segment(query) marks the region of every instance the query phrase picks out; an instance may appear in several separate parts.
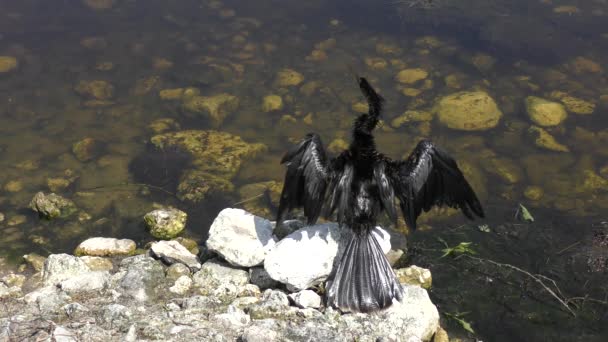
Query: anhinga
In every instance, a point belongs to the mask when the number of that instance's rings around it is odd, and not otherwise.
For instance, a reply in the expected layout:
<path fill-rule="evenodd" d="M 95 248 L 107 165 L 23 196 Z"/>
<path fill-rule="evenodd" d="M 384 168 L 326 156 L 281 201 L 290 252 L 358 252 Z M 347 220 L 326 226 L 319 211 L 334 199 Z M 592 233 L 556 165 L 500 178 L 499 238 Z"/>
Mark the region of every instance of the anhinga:
<path fill-rule="evenodd" d="M 337 209 L 337 219 L 341 227 L 347 227 L 354 231 L 342 255 L 337 269 L 327 285 L 327 305 L 358 312 L 369 312 L 390 306 L 394 298 L 400 300 L 403 294 L 402 289 L 378 242 L 371 231 L 377 225 L 377 216 L 384 211 L 392 221 L 396 223 L 395 196 L 399 201 L 399 205 L 406 223 L 412 230 L 416 230 L 416 221 L 422 210 L 427 211 L 434 206 L 447 206 L 460 209 L 468 219 L 484 216 L 481 204 L 452 157 L 429 141 L 420 141 L 409 157 L 402 161 L 394 161 L 377 151 L 372 132 L 378 122 L 384 99 L 378 95 L 365 78 L 357 77 L 359 86 L 369 105 L 368 113 L 359 115 L 354 124 L 352 141 L 348 149 L 332 159 L 328 159 L 319 134 L 309 133 L 299 144 L 288 151 L 281 162 L 288 164 L 276 220 L 279 226 L 291 209 L 303 207 L 308 224 L 315 224 L 324 207 L 324 215 L 331 216 Z"/>

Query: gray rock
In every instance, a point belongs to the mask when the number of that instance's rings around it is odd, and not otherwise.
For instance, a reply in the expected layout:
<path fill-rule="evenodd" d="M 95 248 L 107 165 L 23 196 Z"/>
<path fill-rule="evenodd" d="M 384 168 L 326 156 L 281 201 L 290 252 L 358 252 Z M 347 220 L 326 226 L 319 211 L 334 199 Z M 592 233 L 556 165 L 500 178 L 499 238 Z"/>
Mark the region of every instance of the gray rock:
<path fill-rule="evenodd" d="M 112 329 L 115 327 L 121 331 L 125 331 L 129 328 L 130 324 L 133 314 L 126 306 L 119 304 L 110 304 L 104 308 L 100 318 L 103 327 L 107 329 Z"/>
<path fill-rule="evenodd" d="M 105 256 L 128 255 L 133 254 L 136 248 L 136 244 L 133 240 L 127 239 L 121 239 L 101 237 L 93 237 L 81 242 L 77 247 L 74 253 L 80 256 Z"/>
<path fill-rule="evenodd" d="M 222 314 L 216 315 L 213 320 L 227 328 L 238 327 L 236 328 L 247 326 L 251 320 L 249 315 L 239 308 L 232 305 L 229 305 L 226 313 Z"/>
<path fill-rule="evenodd" d="M 214 221 L 210 228 L 209 237 L 206 244 L 209 249 L 217 253 L 230 263 L 237 266 L 250 267 L 261 264 L 269 250 L 275 245 L 276 240 L 272 235 L 272 224 L 267 220 L 249 213 L 241 209 L 235 209 L 229 208 L 221 211 Z"/>
<path fill-rule="evenodd" d="M 0 283 L 0 298 L 4 298 L 13 297 L 17 296 L 21 294 L 21 287 L 16 286 L 12 286 L 10 287 L 4 284 L 5 283 Z"/>
<path fill-rule="evenodd" d="M 64 305 L 62 308 L 65 313 L 66 313 L 67 317 L 74 320 L 78 320 L 81 319 L 91 311 L 86 307 L 81 304 L 77 303 L 71 303 Z"/>
<path fill-rule="evenodd" d="M 262 294 L 262 300 L 258 303 L 251 305 L 248 312 L 253 319 L 279 318 L 284 319 L 290 316 L 295 316 L 297 309 L 289 306 L 289 300 L 287 294 L 281 291 L 269 289 Z"/>
<path fill-rule="evenodd" d="M 203 264 L 200 271 L 196 272 L 193 276 L 193 279 L 196 286 L 201 287 L 216 287 L 220 284 L 224 284 L 228 283 L 237 286 L 241 286 L 248 283 L 248 274 L 246 271 L 230 267 L 216 260 L 210 260 Z"/>
<path fill-rule="evenodd" d="M 137 334 L 136 325 L 134 324 L 132 324 L 129 328 L 127 332 L 124 337 L 123 336 L 122 342 L 136 342 L 137 340 Z"/>
<path fill-rule="evenodd" d="M 60 217 L 67 217 L 76 212 L 77 210 L 76 205 L 70 200 L 62 197 L 53 193 L 46 195 L 42 192 L 37 192 L 28 206 L 35 211 L 41 216 L 50 219 Z"/>
<path fill-rule="evenodd" d="M 299 292 L 290 294 L 288 297 L 300 308 L 320 308 L 321 304 L 321 298 L 318 294 L 311 290 L 304 290 Z"/>
<path fill-rule="evenodd" d="M 251 325 L 245 329 L 241 338 L 243 342 L 272 342 L 280 340 L 280 335 L 277 330 L 281 328 L 279 324 L 273 319 L 266 319 L 254 321 L 252 325 Z"/>
<path fill-rule="evenodd" d="M 130 257 L 122 260 L 120 264 L 120 268 L 126 268 L 126 274 L 120 280 L 120 289 L 126 294 L 140 301 L 144 301 L 156 295 L 156 289 L 164 279 L 164 270 L 161 263 L 145 255 L 138 256 Z"/>
<path fill-rule="evenodd" d="M 172 239 L 182 232 L 185 227 L 187 216 L 186 212 L 173 208 L 168 208 L 164 209 L 158 209 L 148 213 L 144 216 L 144 220 L 151 233 L 155 238 L 162 239 Z"/>
<path fill-rule="evenodd" d="M 160 259 L 167 264 L 181 263 L 187 266 L 192 270 L 198 270 L 202 267 L 196 255 L 192 254 L 189 250 L 177 241 L 159 241 L 151 244 L 150 253 L 155 257 Z"/>
<path fill-rule="evenodd" d="M 46 259 L 42 270 L 42 280 L 45 285 L 55 285 L 67 279 L 80 274 L 89 272 L 91 270 L 84 261 L 74 256 L 66 254 L 52 254 Z"/>
<path fill-rule="evenodd" d="M 351 232 L 347 229 L 341 230 L 337 223 L 326 223 L 303 228 L 289 235 L 278 243 L 267 255 L 263 266 L 272 279 L 287 284 L 289 288 L 300 290 L 306 289 L 325 280 L 332 270 L 335 258 L 342 250 L 350 237 Z M 387 253 L 390 249 L 390 235 L 380 227 L 375 227 L 374 233 L 384 252 Z"/>
<path fill-rule="evenodd" d="M 430 270 L 413 265 L 406 268 L 402 268 L 395 271 L 396 276 L 398 280 L 402 284 L 415 285 L 420 286 L 426 289 L 430 288 L 432 285 L 432 275 Z"/>
<path fill-rule="evenodd" d="M 65 292 L 70 295 L 83 292 L 100 291 L 107 287 L 110 279 L 110 275 L 106 270 L 101 272 L 87 272 L 70 278 L 63 281 L 59 283 L 59 287 Z"/>
<path fill-rule="evenodd" d="M 279 283 L 270 277 L 267 271 L 262 267 L 252 267 L 249 271 L 250 282 L 258 286 L 262 290 L 270 288 L 275 288 Z"/>
<path fill-rule="evenodd" d="M 61 291 L 54 285 L 49 285 L 51 286 L 46 286 L 29 293 L 24 296 L 24 301 L 29 304 L 34 304 L 40 311 L 43 315 L 51 314 L 55 315 L 62 306 L 66 304 L 70 299 L 68 295 Z"/>

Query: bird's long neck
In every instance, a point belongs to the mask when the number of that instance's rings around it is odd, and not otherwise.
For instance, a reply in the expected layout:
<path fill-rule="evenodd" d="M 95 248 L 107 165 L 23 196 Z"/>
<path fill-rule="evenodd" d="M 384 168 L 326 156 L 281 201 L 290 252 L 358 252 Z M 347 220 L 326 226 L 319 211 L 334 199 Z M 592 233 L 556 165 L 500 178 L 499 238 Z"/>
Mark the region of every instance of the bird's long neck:
<path fill-rule="evenodd" d="M 356 157 L 361 157 L 372 156 L 376 154 L 376 148 L 374 139 L 372 132 L 376 127 L 379 121 L 380 112 L 382 111 L 383 98 L 379 95 L 376 92 L 365 78 L 358 78 L 358 81 L 360 88 L 368 103 L 368 113 L 359 115 L 355 121 L 353 129 L 353 140 L 350 148 Z"/>

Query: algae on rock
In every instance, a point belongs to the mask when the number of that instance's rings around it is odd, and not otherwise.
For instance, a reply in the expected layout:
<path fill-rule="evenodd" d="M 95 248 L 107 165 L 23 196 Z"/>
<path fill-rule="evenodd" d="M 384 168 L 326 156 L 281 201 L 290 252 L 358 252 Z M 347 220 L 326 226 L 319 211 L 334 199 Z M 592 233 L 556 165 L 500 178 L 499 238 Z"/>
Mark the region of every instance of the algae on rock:
<path fill-rule="evenodd" d="M 450 128 L 455 129 L 469 131 L 477 131 L 490 129 L 497 126 L 503 114 L 495 102 L 486 92 L 480 91 L 472 92 L 459 92 L 440 98 L 434 108 L 434 112 L 436 112 L 440 122 Z"/>

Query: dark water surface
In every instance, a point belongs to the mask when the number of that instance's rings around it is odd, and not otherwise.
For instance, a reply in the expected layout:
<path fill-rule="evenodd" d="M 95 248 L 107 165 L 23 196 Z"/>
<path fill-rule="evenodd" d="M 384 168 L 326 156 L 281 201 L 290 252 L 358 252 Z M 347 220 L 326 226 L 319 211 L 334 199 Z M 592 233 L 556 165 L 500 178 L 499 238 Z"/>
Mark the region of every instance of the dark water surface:
<path fill-rule="evenodd" d="M 330 150 L 338 151 L 349 138 L 350 125 L 362 101 L 351 71 L 367 77 L 387 100 L 384 123 L 377 133 L 378 147 L 390 157 L 403 158 L 423 136 L 431 139 L 455 156 L 484 204 L 488 219 L 468 223 L 457 213 L 439 210 L 421 218 L 421 230 L 408 236 L 409 262 L 431 269 L 435 280 L 430 293 L 442 313 L 458 314 L 476 330 L 468 334 L 457 321 L 444 314 L 442 323 L 452 335 L 467 340 L 502 341 L 607 341 L 608 333 L 608 0 L 518 0 L 288 1 L 176 1 L 95 0 L 52 1 L 0 1 L 0 220 L 0 251 L 6 270 L 21 262 L 22 254 L 71 252 L 80 241 L 90 236 L 110 236 L 135 239 L 140 247 L 152 239 L 143 227 L 142 216 L 157 205 L 173 205 L 189 213 L 186 235 L 202 243 L 212 220 L 221 208 L 235 205 L 272 218 L 284 169 L 277 163 L 288 146 L 311 130 L 319 133 Z M 157 133 L 185 130 L 217 129 L 266 146 L 221 176 L 231 185 L 193 202 L 176 192 L 186 169 L 211 163 L 174 148 L 159 150 L 149 143 Z M 461 91 L 484 91 L 492 97 L 504 115 L 494 128 L 476 131 L 451 130 L 439 121 L 433 107 L 441 97 Z M 556 125 L 542 128 L 554 140 L 549 147 L 534 143 L 541 132 L 526 112 L 525 98 L 533 95 L 566 106 L 567 118 Z M 27 206 L 36 191 L 52 191 L 73 200 L 81 211 L 73 217 L 51 221 L 40 220 Z M 225 117 L 217 120 L 189 108 L 187 91 L 199 96 L 229 95 L 239 103 L 219 110 Z M 444 242 L 451 247 L 469 241 L 476 255 L 441 258 Z M 397 81 L 397 74 L 403 69 L 421 69 L 424 77 L 410 84 Z M 84 158 L 73 151 L 73 144 L 88 137 L 96 142 Z M 392 121 L 408 110 L 416 110 L 421 117 L 399 125 Z M 262 104 L 267 95 L 279 95 L 283 104 L 273 111 Z M 523 222 L 516 215 L 520 202 L 533 214 L 535 222 Z M 282 84 L 277 78 L 287 69 L 297 72 L 293 84 Z M 171 100 L 164 90 L 179 89 Z M 229 152 L 220 159 L 232 160 Z"/>

